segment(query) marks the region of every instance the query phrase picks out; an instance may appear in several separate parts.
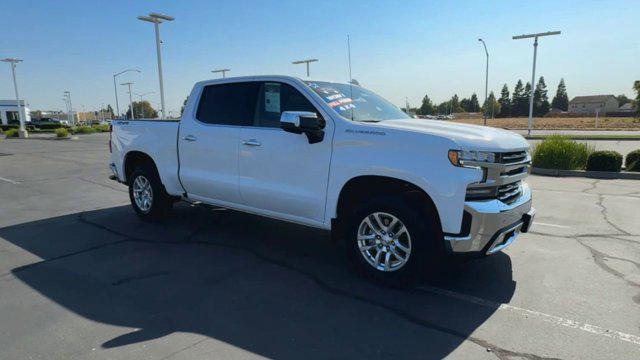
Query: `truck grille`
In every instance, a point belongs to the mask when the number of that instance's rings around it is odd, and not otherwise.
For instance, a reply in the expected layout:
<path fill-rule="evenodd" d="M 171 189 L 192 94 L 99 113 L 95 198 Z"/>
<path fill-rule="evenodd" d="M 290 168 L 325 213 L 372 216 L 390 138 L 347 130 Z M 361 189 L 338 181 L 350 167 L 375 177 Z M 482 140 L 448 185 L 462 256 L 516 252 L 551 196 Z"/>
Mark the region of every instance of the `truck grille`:
<path fill-rule="evenodd" d="M 499 162 L 504 164 L 508 164 L 520 162 L 526 159 L 527 157 L 527 152 L 525 151 L 520 151 L 516 152 L 509 152 L 500 154 L 500 157 Z"/>
<path fill-rule="evenodd" d="M 521 194 L 521 186 L 520 188 L 521 181 L 519 181 L 503 185 L 498 187 L 498 199 L 503 202 L 509 204 L 513 202 L 518 199 Z"/>

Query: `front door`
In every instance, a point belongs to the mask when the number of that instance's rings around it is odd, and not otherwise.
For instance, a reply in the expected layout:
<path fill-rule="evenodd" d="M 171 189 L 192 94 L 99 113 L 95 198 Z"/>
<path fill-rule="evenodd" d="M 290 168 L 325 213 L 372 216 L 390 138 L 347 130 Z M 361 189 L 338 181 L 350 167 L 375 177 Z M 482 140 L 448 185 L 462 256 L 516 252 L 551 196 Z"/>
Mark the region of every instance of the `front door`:
<path fill-rule="evenodd" d="M 327 121 L 324 141 L 310 145 L 305 134 L 295 134 L 283 131 L 279 126 L 280 113 L 284 111 L 309 111 L 321 114 L 302 93 L 294 87 L 302 85 L 279 82 L 261 82 L 252 126 L 243 126 L 239 135 L 239 185 L 241 197 L 244 205 L 259 209 L 266 214 L 306 222 L 323 222 L 332 145 L 333 125 L 332 121 Z"/>

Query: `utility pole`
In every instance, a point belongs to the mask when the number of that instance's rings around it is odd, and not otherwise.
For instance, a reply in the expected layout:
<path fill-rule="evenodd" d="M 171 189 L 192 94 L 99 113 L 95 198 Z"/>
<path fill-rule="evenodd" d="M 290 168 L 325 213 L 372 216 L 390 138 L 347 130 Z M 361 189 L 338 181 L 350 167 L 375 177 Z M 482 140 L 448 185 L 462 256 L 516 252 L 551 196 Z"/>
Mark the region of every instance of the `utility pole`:
<path fill-rule="evenodd" d="M 310 75 L 309 67 L 309 63 L 313 62 L 317 62 L 320 60 L 316 59 L 307 59 L 305 60 L 293 61 L 292 64 L 306 64 L 306 74 L 308 78 Z"/>
<path fill-rule="evenodd" d="M 161 43 L 159 29 L 159 24 L 165 21 L 172 21 L 176 18 L 167 15 L 156 13 L 150 13 L 149 16 L 138 16 L 138 19 L 144 21 L 154 23 L 156 45 L 157 61 L 159 78 L 159 82 L 161 101 L 161 105 L 162 117 L 166 117 L 165 99 L 164 94 L 163 77 L 162 73 L 161 50 Z"/>
<path fill-rule="evenodd" d="M 222 78 L 226 78 L 226 72 L 230 72 L 230 69 L 220 69 L 211 71 L 213 73 L 222 73 Z"/>
<path fill-rule="evenodd" d="M 73 113 L 72 103 L 71 98 L 71 94 L 69 91 L 65 91 L 64 94 L 68 103 L 68 109 L 69 107 L 68 116 L 68 121 L 70 126 L 74 126 L 75 124 L 75 119 Z"/>
<path fill-rule="evenodd" d="M 133 107 L 132 96 L 131 85 L 134 83 L 130 82 L 125 82 L 127 83 L 121 83 L 120 85 L 124 86 L 128 86 L 129 95 L 130 101 L 130 108 L 131 114 L 130 119 L 135 119 L 134 111 Z"/>
<path fill-rule="evenodd" d="M 533 101 L 535 90 L 535 78 L 536 64 L 537 54 L 538 38 L 544 36 L 557 35 L 561 34 L 561 31 L 552 31 L 548 32 L 532 34 L 527 34 L 515 36 L 511 38 L 515 40 L 519 39 L 534 38 L 534 45 L 533 64 L 532 73 L 531 88 L 529 109 L 528 130 L 528 134 L 530 136 L 533 125 Z"/>
<path fill-rule="evenodd" d="M 118 95 L 116 83 L 116 77 L 127 72 L 136 72 L 140 73 L 140 70 L 134 69 L 127 69 L 113 75 L 113 80 L 115 96 L 116 104 L 116 117 L 117 119 L 120 115 L 118 97 Z"/>
<path fill-rule="evenodd" d="M 9 63 L 11 67 L 15 94 L 18 108 L 19 123 L 19 127 L 18 134 L 20 138 L 28 138 L 28 133 L 25 126 L 26 116 L 25 107 L 26 109 L 26 101 L 24 102 L 24 106 L 20 106 L 20 99 L 16 77 L 16 73 L 15 69 L 17 64 L 23 61 L 23 60 L 15 58 L 7 58 L 0 60 L 1 61 Z"/>
<path fill-rule="evenodd" d="M 489 60 L 489 56 L 486 45 L 483 39 L 479 37 L 478 41 L 482 42 L 486 55 L 486 63 L 485 84 L 485 98 L 484 103 L 485 105 L 487 101 L 488 87 L 488 80 Z M 487 123 L 487 118 L 486 111 L 487 113 L 486 108 L 483 112 L 484 124 L 486 127 Z"/>

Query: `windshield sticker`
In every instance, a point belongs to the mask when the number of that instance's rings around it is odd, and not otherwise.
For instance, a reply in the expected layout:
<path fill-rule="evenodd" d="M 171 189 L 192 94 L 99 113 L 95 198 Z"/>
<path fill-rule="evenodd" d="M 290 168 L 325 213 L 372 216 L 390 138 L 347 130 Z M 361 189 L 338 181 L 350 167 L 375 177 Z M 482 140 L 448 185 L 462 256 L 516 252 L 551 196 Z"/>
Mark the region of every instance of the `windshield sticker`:
<path fill-rule="evenodd" d="M 333 108 L 346 104 L 353 102 L 351 98 L 348 98 L 344 97 L 346 98 L 341 98 L 339 99 L 328 103 L 329 106 Z"/>

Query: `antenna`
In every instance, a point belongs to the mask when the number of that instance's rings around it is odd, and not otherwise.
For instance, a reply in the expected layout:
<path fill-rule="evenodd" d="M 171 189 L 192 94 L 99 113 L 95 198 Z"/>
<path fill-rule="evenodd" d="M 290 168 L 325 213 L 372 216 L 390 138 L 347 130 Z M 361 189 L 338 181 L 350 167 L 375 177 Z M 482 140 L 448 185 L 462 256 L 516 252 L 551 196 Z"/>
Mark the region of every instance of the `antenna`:
<path fill-rule="evenodd" d="M 352 72 L 351 60 L 350 43 L 350 37 L 348 33 L 347 35 L 348 49 L 348 57 L 349 77 L 350 97 L 353 103 L 353 88 L 352 90 L 353 85 Z M 355 109 L 351 108 L 351 119 L 353 122 L 354 118 L 354 110 Z"/>

